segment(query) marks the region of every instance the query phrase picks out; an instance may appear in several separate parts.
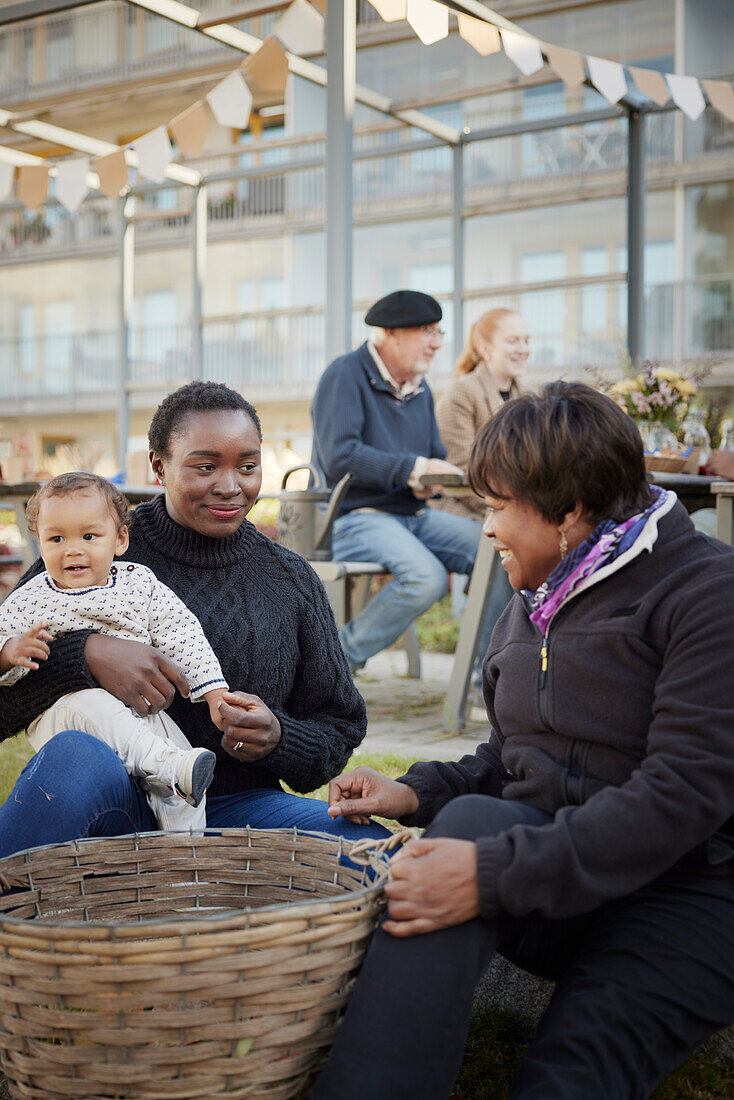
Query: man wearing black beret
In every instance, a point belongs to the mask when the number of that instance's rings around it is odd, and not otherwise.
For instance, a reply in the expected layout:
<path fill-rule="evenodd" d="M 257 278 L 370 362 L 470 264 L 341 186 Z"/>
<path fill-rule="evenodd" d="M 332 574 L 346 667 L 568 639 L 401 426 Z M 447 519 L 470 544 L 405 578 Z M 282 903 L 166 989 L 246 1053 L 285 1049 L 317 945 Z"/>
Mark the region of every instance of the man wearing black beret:
<path fill-rule="evenodd" d="M 460 472 L 446 460 L 435 418 L 432 393 L 423 377 L 441 343 L 441 306 L 433 297 L 417 291 L 397 290 L 374 303 L 364 319 L 375 331 L 360 348 L 334 360 L 321 377 L 312 404 L 314 435 L 312 460 L 331 487 L 348 472 L 353 476 L 333 529 L 332 546 L 335 560 L 381 562 L 393 578 L 339 634 L 352 669 L 360 669 L 368 658 L 391 644 L 446 591 L 448 572 L 470 574 L 481 534 L 479 522 L 426 507 L 425 500 L 434 492 L 417 481 L 422 474 Z"/>

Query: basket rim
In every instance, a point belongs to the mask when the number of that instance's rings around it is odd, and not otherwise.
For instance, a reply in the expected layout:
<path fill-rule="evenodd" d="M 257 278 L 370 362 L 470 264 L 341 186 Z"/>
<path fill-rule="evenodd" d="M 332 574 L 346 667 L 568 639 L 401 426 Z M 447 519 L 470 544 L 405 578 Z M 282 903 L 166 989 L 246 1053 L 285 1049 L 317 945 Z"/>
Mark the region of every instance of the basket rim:
<path fill-rule="evenodd" d="M 203 912 L 186 912 L 175 916 L 155 917 L 136 920 L 65 921 L 37 916 L 30 918 L 0 912 L 0 928 L 5 924 L 19 925 L 27 928 L 104 929 L 113 932 L 117 930 L 148 929 L 187 922 L 224 922 L 240 916 L 248 921 L 251 913 L 266 914 L 283 908 L 283 903 L 279 902 L 246 910 L 234 908 Z M 259 829 L 247 827 L 193 829 L 176 831 L 155 830 L 110 836 L 81 838 L 23 849 L 0 860 L 0 874 L 5 862 L 28 854 L 65 848 L 71 850 L 81 846 L 89 847 L 123 839 L 137 840 L 165 836 L 186 837 L 247 835 L 256 834 L 286 834 L 295 840 L 301 835 L 350 845 L 356 842 L 339 835 L 297 828 Z M 383 865 L 374 881 L 370 884 L 331 898 L 313 898 L 288 904 L 288 915 L 319 906 L 341 902 L 345 896 L 356 901 L 366 899 L 382 890 L 388 874 L 389 856 L 385 853 L 374 856 Z"/>

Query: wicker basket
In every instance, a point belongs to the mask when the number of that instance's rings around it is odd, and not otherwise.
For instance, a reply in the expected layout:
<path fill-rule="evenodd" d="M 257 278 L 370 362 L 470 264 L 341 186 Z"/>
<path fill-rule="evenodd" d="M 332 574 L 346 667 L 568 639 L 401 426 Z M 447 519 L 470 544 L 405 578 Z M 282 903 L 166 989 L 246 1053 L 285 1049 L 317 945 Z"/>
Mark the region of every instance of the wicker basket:
<path fill-rule="evenodd" d="M 654 455 L 645 454 L 645 465 L 647 470 L 655 472 L 662 472 L 677 473 L 682 472 L 686 464 L 686 457 L 682 456 Z"/>
<path fill-rule="evenodd" d="M 287 830 L 246 830 L 159 834 L 76 841 L 22 852 L 0 861 L 0 886 L 15 890 L 0 896 L 0 1040 L 2 1065 L 14 1100 L 62 1098 L 139 1098 L 143 1100 L 266 1097 L 270 1100 L 298 1096 L 327 1053 L 382 906 L 387 859 L 379 856 L 376 875 L 339 863 L 353 846 L 338 838 Z"/>

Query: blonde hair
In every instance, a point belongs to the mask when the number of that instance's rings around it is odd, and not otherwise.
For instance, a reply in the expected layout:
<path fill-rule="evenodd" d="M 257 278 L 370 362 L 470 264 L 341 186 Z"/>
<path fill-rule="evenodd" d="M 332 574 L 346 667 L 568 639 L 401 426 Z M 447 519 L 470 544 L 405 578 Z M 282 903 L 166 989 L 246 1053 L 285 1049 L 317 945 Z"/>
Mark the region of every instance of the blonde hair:
<path fill-rule="evenodd" d="M 480 316 L 470 328 L 465 348 L 456 363 L 456 375 L 465 375 L 471 373 L 484 358 L 476 348 L 479 341 L 491 342 L 491 341 L 501 321 L 506 317 L 517 314 L 515 310 L 502 307 L 497 307 L 489 310 Z"/>

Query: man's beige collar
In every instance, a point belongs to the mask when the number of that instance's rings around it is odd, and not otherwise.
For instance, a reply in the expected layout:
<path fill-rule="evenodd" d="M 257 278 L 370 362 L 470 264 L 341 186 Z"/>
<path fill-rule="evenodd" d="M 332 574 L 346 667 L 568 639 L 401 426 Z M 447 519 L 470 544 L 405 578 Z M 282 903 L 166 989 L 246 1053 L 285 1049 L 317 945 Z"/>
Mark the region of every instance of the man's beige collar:
<path fill-rule="evenodd" d="M 404 397 L 414 392 L 421 386 L 422 382 L 423 376 L 419 375 L 415 378 L 407 381 L 400 387 L 396 381 L 390 373 L 382 359 L 377 348 L 371 340 L 367 340 L 367 347 L 373 360 L 382 378 L 399 396 Z"/>

